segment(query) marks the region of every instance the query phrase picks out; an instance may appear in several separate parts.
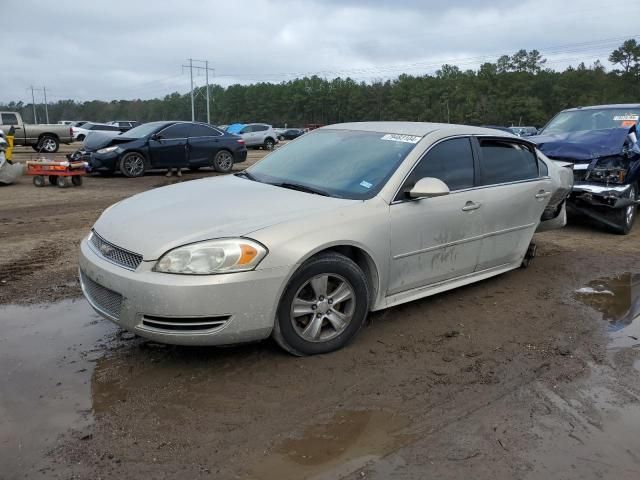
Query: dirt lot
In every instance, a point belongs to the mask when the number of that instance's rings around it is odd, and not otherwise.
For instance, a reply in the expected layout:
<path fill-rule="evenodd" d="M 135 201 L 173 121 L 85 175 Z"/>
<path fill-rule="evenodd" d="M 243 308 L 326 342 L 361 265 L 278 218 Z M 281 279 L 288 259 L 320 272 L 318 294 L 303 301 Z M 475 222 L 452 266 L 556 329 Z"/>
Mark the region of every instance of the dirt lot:
<path fill-rule="evenodd" d="M 106 206 L 135 193 L 179 181 L 159 174 L 137 179 L 89 177 L 80 189 L 34 188 L 27 177 L 0 192 L 0 478 L 216 478 L 286 479 L 561 478 L 640 479 L 640 277 L 640 226 L 626 237 L 609 234 L 583 222 L 573 222 L 565 230 L 538 235 L 539 255 L 529 269 L 515 271 L 480 283 L 371 315 L 369 324 L 350 347 L 327 356 L 299 359 L 284 354 L 270 342 L 226 348 L 194 348 L 163 346 L 137 338 L 100 319 L 79 296 L 76 274 L 76 253 L 79 241 Z M 185 174 L 182 181 L 214 174 L 204 171 Z M 256 161 L 261 152 L 250 152 L 250 161 Z"/>

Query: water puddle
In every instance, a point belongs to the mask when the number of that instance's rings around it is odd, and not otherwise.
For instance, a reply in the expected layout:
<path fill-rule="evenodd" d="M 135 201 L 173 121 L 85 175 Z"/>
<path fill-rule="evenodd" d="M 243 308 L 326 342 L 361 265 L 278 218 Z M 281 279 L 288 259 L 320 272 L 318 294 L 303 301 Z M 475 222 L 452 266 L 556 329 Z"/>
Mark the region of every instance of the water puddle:
<path fill-rule="evenodd" d="M 105 347 L 98 342 L 116 331 L 116 327 L 98 317 L 84 300 L 62 302 L 47 306 L 9 306 L 0 308 L 0 462 L 4 474 L 23 474 L 36 466 L 55 443 L 59 435 L 70 429 L 82 429 L 92 421 L 90 384 L 94 362 L 103 354 Z"/>
<path fill-rule="evenodd" d="M 364 410 L 360 411 L 341 411 L 336 413 L 326 422 L 313 425 L 306 428 L 301 437 L 287 439 L 281 442 L 253 471 L 253 478 L 264 480 L 280 480 L 284 478 L 309 479 L 319 480 L 340 478 L 362 467 L 368 462 L 379 458 L 409 443 L 413 437 L 402 432 L 410 423 L 407 418 L 382 410 Z"/>
<path fill-rule="evenodd" d="M 602 313 L 603 319 L 609 322 L 608 327 L 611 340 L 610 346 L 614 348 L 626 348 L 640 345 L 640 274 L 626 272 L 617 276 L 601 278 L 593 281 L 575 292 L 575 296 L 578 300 Z"/>

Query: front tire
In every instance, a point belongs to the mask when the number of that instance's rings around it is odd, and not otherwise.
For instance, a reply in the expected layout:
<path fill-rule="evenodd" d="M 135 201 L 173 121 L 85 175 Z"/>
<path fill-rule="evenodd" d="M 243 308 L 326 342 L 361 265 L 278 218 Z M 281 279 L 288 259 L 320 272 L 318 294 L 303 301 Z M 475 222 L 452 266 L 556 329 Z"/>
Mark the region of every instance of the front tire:
<path fill-rule="evenodd" d="M 626 207 L 613 210 L 608 215 L 610 219 L 616 226 L 614 229 L 615 233 L 626 235 L 630 233 L 633 227 L 636 217 L 637 211 L 637 207 L 634 202 Z M 638 189 L 636 185 L 632 185 L 630 191 L 629 198 L 635 201 L 638 197 Z"/>
<path fill-rule="evenodd" d="M 369 302 L 369 292 L 367 280 L 362 270 L 349 258 L 337 253 L 325 253 L 312 258 L 303 264 L 289 281 L 278 307 L 273 337 L 280 346 L 292 354 L 300 356 L 328 353 L 344 347 L 359 331 L 366 319 Z"/>
<path fill-rule="evenodd" d="M 121 173 L 127 177 L 132 178 L 140 177 L 144 175 L 146 168 L 146 160 L 143 155 L 137 152 L 131 152 L 124 155 L 120 161 L 119 170 L 120 168 Z"/>
<path fill-rule="evenodd" d="M 221 150 L 217 152 L 213 160 L 213 166 L 216 171 L 220 173 L 228 173 L 232 171 L 234 163 L 233 156 L 229 151 L 225 150 Z"/>

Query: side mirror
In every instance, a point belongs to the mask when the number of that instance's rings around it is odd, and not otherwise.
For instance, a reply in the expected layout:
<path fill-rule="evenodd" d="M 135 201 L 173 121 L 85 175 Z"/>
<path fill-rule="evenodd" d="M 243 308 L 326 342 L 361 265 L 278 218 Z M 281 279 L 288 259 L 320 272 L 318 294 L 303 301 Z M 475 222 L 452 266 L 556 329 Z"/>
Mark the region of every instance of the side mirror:
<path fill-rule="evenodd" d="M 417 181 L 413 188 L 407 193 L 411 199 L 437 197 L 447 195 L 450 193 L 449 187 L 442 181 L 436 178 L 430 177 L 424 177 Z"/>
<path fill-rule="evenodd" d="M 151 135 L 150 139 L 156 141 L 157 141 L 162 139 L 162 137 L 159 133 L 155 133 Z"/>

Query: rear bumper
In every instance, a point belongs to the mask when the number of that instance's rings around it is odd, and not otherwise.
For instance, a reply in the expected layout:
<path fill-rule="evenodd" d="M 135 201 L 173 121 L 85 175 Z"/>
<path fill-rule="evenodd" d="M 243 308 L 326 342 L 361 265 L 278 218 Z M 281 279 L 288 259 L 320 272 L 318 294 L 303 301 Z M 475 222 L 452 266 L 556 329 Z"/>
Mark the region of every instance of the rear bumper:
<path fill-rule="evenodd" d="M 234 163 L 241 163 L 245 161 L 246 161 L 248 152 L 246 148 L 245 148 L 241 150 L 237 150 L 233 153 L 234 157 Z"/>
<path fill-rule="evenodd" d="M 634 200 L 630 198 L 631 185 L 609 185 L 579 181 L 575 181 L 569 200 L 573 204 L 585 206 L 616 208 L 623 208 L 629 206 Z"/>

